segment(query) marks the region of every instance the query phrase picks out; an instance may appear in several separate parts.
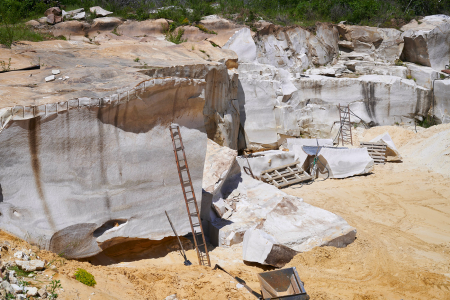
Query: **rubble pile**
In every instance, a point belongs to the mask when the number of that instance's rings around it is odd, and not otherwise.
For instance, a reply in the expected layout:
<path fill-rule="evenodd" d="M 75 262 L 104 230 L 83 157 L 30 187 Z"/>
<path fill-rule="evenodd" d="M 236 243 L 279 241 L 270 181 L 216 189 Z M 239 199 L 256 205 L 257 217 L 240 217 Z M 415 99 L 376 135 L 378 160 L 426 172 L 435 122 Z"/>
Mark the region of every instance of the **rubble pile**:
<path fill-rule="evenodd" d="M 1 253 L 0 262 L 0 299 L 27 299 L 31 297 L 35 299 L 55 299 L 47 292 L 47 285 L 42 285 L 41 280 L 36 280 L 36 277 L 49 276 L 43 274 L 46 265 L 49 266 L 45 261 L 39 259 L 39 257 L 30 249 L 23 249 L 19 250 L 12 247 L 8 241 L 5 241 L 0 244 Z M 50 280 L 53 278 L 47 278 Z"/>

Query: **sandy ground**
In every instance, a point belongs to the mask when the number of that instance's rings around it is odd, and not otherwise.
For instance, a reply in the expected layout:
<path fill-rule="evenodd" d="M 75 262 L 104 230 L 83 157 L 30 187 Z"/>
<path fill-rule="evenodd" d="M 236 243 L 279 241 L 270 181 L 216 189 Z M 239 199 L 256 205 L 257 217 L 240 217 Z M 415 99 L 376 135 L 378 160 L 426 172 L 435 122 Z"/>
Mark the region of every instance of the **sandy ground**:
<path fill-rule="evenodd" d="M 423 167 L 424 163 L 415 157 L 415 147 L 423 141 L 437 133 L 448 130 L 450 126 L 442 125 L 416 133 L 399 127 L 379 127 L 355 134 L 355 140 L 368 140 L 388 130 L 404 158 L 402 163 L 388 163 L 383 166 L 376 166 L 372 174 L 340 180 L 328 180 L 301 187 L 295 186 L 285 189 L 287 193 L 301 197 L 307 202 L 340 215 L 358 230 L 356 241 L 345 248 L 322 247 L 296 256 L 286 267 L 295 266 L 311 299 L 450 299 L 450 170 L 440 167 L 435 173 Z M 59 291 L 59 299 L 163 299 L 167 296 L 176 293 L 179 299 L 257 299 L 243 288 L 238 288 L 233 278 L 221 271 L 198 266 L 195 251 L 188 250 L 188 259 L 195 264 L 188 267 L 183 265 L 183 259 L 178 252 L 172 252 L 161 258 L 142 259 L 105 266 L 94 266 L 87 262 L 70 261 L 45 251 L 37 251 L 39 255 L 57 267 L 58 272 L 48 270 L 40 282 L 32 282 L 39 287 L 50 281 L 50 276 L 61 281 L 64 291 Z M 271 269 L 242 263 L 242 246 L 236 245 L 228 249 L 216 248 L 210 252 L 212 264 L 218 263 L 233 275 L 245 280 L 253 290 L 260 292 L 256 273 Z M 95 276 L 97 284 L 94 288 L 87 287 L 71 278 L 78 267 L 85 268 Z M 17 249 L 31 247 L 24 242 L 0 232 L 0 240 L 9 240 Z M 444 152 L 440 164 L 445 166 L 450 159 Z M 446 140 L 441 140 L 445 148 Z"/>

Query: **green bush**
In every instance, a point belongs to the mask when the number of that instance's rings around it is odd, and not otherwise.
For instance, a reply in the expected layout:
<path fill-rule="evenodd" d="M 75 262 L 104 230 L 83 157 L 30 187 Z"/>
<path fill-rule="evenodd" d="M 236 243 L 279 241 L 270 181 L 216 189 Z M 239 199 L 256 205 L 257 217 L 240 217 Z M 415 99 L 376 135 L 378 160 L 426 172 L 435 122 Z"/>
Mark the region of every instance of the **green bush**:
<path fill-rule="evenodd" d="M 95 282 L 94 276 L 85 270 L 80 268 L 78 268 L 78 269 L 74 275 L 75 277 L 75 279 L 88 286 L 95 286 L 96 284 L 96 280 Z"/>

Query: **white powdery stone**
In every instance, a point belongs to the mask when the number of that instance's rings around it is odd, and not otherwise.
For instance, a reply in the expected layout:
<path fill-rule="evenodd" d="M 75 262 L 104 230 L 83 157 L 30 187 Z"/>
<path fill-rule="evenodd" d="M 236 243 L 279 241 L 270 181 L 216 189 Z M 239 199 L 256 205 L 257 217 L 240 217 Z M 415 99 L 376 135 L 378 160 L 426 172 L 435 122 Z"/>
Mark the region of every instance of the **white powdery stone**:
<path fill-rule="evenodd" d="M 435 93 L 434 98 L 435 96 L 435 104 L 434 113 L 435 115 L 441 123 L 450 123 L 450 80 L 437 80 L 434 85 Z"/>
<path fill-rule="evenodd" d="M 23 261 L 15 260 L 16 263 L 19 268 L 25 271 L 30 272 L 38 270 L 38 271 L 43 269 L 44 267 L 44 261 L 39 260 Z"/>
<path fill-rule="evenodd" d="M 222 48 L 225 49 L 229 49 L 235 51 L 239 59 L 239 63 L 251 63 L 256 62 L 256 47 L 255 43 L 253 39 L 249 28 L 242 28 L 234 34 Z"/>
<path fill-rule="evenodd" d="M 94 101 L 80 101 L 82 108 L 61 114 L 49 114 L 45 117 L 14 121 L 0 135 L 0 179 L 4 201 L 0 203 L 0 228 L 24 239 L 34 239 L 42 247 L 71 258 L 88 257 L 100 253 L 102 249 L 131 238 L 144 238 L 156 240 L 173 235 L 164 211 L 168 212 L 179 234 L 184 235 L 191 231 L 186 213 L 168 126 L 172 123 L 179 123 L 195 193 L 201 206 L 202 180 L 207 140 L 203 111 L 205 104 L 205 82 L 188 79 L 168 79 L 162 80 L 161 85 L 149 87 L 135 99 L 117 105 L 93 106 Z M 91 102 L 90 110 L 85 106 Z"/>
<path fill-rule="evenodd" d="M 45 81 L 47 82 L 56 80 L 55 79 L 55 75 L 51 75 L 47 77 L 45 77 Z"/>
<path fill-rule="evenodd" d="M 305 203 L 302 199 L 290 196 L 273 186 L 254 179 L 244 173 L 241 168 L 247 165 L 242 158 L 239 162 L 241 166 L 230 171 L 227 179 L 222 186 L 218 196 L 229 195 L 233 190 L 240 193 L 239 201 L 233 214 L 226 222 L 219 218 L 212 218 L 210 225 L 210 235 L 212 242 L 218 246 L 225 247 L 242 242 L 246 231 L 257 228 L 276 238 L 278 244 L 296 251 L 306 251 L 318 246 L 327 245 L 339 247 L 343 247 L 354 241 L 356 230 L 352 227 L 342 218 L 332 213 Z"/>
<path fill-rule="evenodd" d="M 110 12 L 104 9 L 99 6 L 94 6 L 96 7 L 91 7 L 90 10 L 91 13 L 95 13 L 97 16 L 101 17 L 105 17 L 113 13 L 114 12 Z"/>

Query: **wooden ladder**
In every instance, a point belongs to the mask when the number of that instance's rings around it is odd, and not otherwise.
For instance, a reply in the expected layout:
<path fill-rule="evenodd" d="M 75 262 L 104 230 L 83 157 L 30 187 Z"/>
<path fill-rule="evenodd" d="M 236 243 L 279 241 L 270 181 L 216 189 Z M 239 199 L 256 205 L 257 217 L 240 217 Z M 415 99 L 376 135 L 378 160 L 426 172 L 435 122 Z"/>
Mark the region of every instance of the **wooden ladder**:
<path fill-rule="evenodd" d="M 184 196 L 185 202 L 193 236 L 194 242 L 200 265 L 204 265 L 211 266 L 210 260 L 204 235 L 194 190 L 192 183 L 184 149 L 184 147 L 180 132 L 179 126 L 173 123 L 170 127 L 170 131 L 174 150 L 175 158 L 177 165 L 180 182 Z"/>
<path fill-rule="evenodd" d="M 339 103 L 338 110 L 339 108 L 340 118 L 340 127 L 339 132 L 338 144 L 339 146 L 339 141 L 341 141 L 343 147 L 345 143 L 349 143 L 353 146 L 352 139 L 352 128 L 350 118 L 350 111 L 349 106 L 340 106 L 340 104 Z"/>

